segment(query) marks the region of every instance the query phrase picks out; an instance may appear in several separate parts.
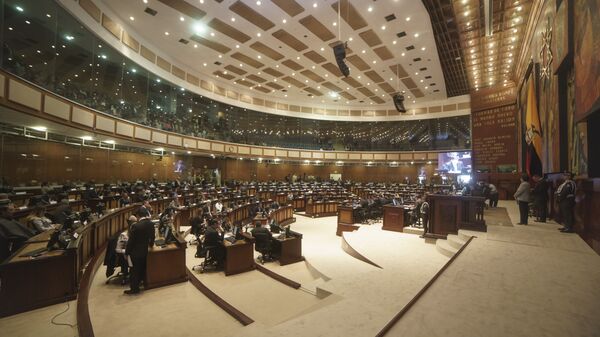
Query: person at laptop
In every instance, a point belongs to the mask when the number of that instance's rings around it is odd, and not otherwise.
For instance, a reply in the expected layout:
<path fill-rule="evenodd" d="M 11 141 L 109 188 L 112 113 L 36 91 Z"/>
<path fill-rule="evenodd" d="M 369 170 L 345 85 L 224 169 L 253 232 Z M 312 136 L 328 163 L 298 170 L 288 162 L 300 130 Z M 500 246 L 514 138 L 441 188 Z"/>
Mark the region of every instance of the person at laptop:
<path fill-rule="evenodd" d="M 45 203 L 41 202 L 38 202 L 35 207 L 33 211 L 27 218 L 27 224 L 29 228 L 34 230 L 38 233 L 40 233 L 56 228 L 53 224 L 51 220 L 45 215 L 46 209 Z"/>
<path fill-rule="evenodd" d="M 4 261 L 7 258 L 19 249 L 28 239 L 34 235 L 33 231 L 24 226 L 17 221 L 13 219 L 14 206 L 9 199 L 2 199 L 0 202 L 0 262 Z"/>
<path fill-rule="evenodd" d="M 223 241 L 224 237 L 223 232 L 219 230 L 219 225 L 217 221 L 213 219 L 209 220 L 209 225 L 205 232 L 203 245 L 207 249 L 211 249 L 217 262 L 217 268 L 222 267 L 224 262 L 224 250 Z"/>
<path fill-rule="evenodd" d="M 154 244 L 155 236 L 154 225 L 149 216 L 146 208 L 140 207 L 137 213 L 138 221 L 130 227 L 129 238 L 126 248 L 126 255 L 128 255 L 132 263 L 132 267 L 130 283 L 130 289 L 123 292 L 129 295 L 140 293 L 140 288 L 139 287 L 146 274 L 146 267 L 148 251 Z"/>
<path fill-rule="evenodd" d="M 281 226 L 279 225 L 274 217 L 270 217 L 268 221 L 269 228 L 272 233 L 280 233 L 282 230 Z"/>

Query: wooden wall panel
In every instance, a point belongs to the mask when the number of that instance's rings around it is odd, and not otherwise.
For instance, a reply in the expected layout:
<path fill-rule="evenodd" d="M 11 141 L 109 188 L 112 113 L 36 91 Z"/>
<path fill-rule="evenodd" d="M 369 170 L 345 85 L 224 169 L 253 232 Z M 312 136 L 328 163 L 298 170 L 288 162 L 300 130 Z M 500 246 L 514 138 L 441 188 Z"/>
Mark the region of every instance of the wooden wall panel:
<path fill-rule="evenodd" d="M 44 112 L 53 116 L 66 120 L 70 120 L 70 105 L 66 103 L 51 96 L 46 95 L 44 99 Z"/>
<path fill-rule="evenodd" d="M 41 110 L 42 98 L 41 92 L 29 86 L 9 78 L 9 92 L 8 99 L 11 101 L 33 109 L 39 111 Z"/>

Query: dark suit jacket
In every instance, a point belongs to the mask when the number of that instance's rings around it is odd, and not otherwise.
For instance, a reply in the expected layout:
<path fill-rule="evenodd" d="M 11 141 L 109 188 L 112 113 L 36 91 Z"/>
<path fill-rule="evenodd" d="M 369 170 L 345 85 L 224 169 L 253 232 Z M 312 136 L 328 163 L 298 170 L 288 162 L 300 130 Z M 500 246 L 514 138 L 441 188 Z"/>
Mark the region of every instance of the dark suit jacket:
<path fill-rule="evenodd" d="M 548 200 L 548 184 L 545 179 L 540 179 L 536 184 L 533 190 L 533 194 L 538 201 Z"/>
<path fill-rule="evenodd" d="M 150 219 L 146 218 L 141 220 L 138 222 L 133 224 L 129 232 L 129 238 L 126 249 L 126 254 L 132 257 L 137 258 L 142 258 L 147 256 L 148 252 L 148 248 L 153 246 L 155 238 L 154 225 Z"/>
<path fill-rule="evenodd" d="M 221 234 L 219 234 L 217 230 L 211 226 L 208 226 L 205 233 L 204 244 L 206 246 L 217 246 L 222 245 L 223 241 L 223 238 Z"/>

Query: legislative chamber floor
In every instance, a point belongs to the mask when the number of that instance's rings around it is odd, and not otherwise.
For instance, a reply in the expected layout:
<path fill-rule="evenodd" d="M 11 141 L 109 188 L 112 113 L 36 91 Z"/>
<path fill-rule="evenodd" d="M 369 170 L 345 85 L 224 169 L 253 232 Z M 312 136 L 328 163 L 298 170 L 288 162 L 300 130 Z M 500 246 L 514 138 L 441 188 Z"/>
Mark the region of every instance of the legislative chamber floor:
<path fill-rule="evenodd" d="M 90 290 L 89 305 L 94 332 L 96 337 L 141 335 L 148 336 L 304 336 L 373 336 L 402 309 L 443 266 L 472 233 L 476 237 L 386 336 L 600 336 L 600 321 L 595 318 L 600 306 L 600 258 L 577 235 L 559 233 L 553 223 L 517 226 L 518 211 L 515 202 L 501 202 L 499 209 L 486 211 L 490 219 L 487 233 L 462 232 L 445 240 L 424 240 L 413 234 L 382 231 L 380 223 L 363 226 L 356 232 L 335 236 L 336 217 L 312 218 L 297 216 L 292 229 L 303 234 L 303 251 L 306 261 L 284 266 L 274 263 L 264 263 L 265 268 L 301 284 L 301 289 L 293 289 L 256 270 L 228 277 L 221 272 L 191 272 L 193 276 L 226 301 L 255 321 L 245 327 L 207 298 L 189 282 L 146 291 L 137 296 L 122 295 L 124 288 L 118 284 L 105 284 L 104 266 L 98 270 Z M 75 336 L 77 329 L 50 324 L 51 317 L 67 308 L 65 303 L 1 319 L 0 330 L 8 336 Z M 57 318 L 59 322 L 75 323 L 75 302 L 71 302 L 69 311 Z M 190 246 L 186 255 L 188 268 L 202 262 L 194 257 L 196 246 Z"/>

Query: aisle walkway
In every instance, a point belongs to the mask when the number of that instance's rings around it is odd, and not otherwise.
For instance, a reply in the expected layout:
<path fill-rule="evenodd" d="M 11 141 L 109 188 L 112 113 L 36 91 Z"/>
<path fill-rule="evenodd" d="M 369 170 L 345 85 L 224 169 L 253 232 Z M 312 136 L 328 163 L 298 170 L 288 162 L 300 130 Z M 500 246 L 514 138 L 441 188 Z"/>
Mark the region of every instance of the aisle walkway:
<path fill-rule="evenodd" d="M 533 223 L 527 226 L 489 226 L 487 235 L 481 235 L 466 248 L 463 253 L 444 273 L 387 336 L 462 336 L 557 336 L 600 336 L 600 321 L 597 316 L 600 309 L 600 257 L 575 234 L 557 232 L 558 225 L 554 223 L 538 224 Z M 501 202 L 500 206 L 506 207 L 513 222 L 518 221 L 518 210 L 514 202 Z"/>

